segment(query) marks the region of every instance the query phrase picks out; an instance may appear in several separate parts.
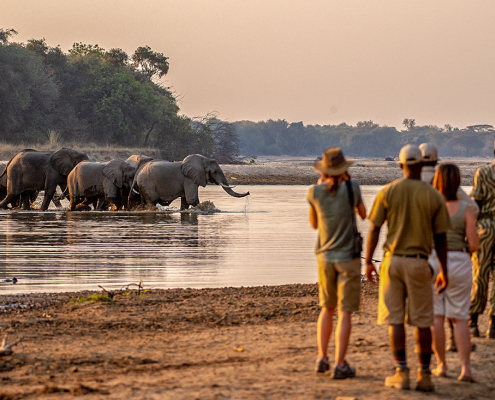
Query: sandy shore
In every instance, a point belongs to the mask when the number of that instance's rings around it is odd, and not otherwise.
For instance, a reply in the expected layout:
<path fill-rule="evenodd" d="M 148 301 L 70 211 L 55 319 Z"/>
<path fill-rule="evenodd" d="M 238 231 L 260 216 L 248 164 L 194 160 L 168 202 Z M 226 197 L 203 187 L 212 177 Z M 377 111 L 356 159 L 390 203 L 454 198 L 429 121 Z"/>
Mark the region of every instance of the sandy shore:
<path fill-rule="evenodd" d="M 116 296 L 110 301 L 83 301 L 90 293 L 45 295 L 1 296 L 0 301 L 5 306 L 0 315 L 0 328 L 10 341 L 22 338 L 11 356 L 0 357 L 0 399 L 46 398 L 53 399 L 71 398 L 76 395 L 94 399 L 314 399 L 345 397 L 361 399 L 491 399 L 495 383 L 495 340 L 474 339 L 479 349 L 472 355 L 474 375 L 480 383 L 472 384 L 456 382 L 460 371 L 457 354 L 448 353 L 449 378 L 434 378 L 436 393 L 425 395 L 414 391 L 403 392 L 385 388 L 382 381 L 395 367 L 388 344 L 386 328 L 376 325 L 377 288 L 365 282 L 363 286 L 361 311 L 353 317 L 353 331 L 347 359 L 357 368 L 357 376 L 354 380 L 334 381 L 328 373 L 318 376 L 312 371 L 317 350 L 315 335 L 316 321 L 319 310 L 316 285 L 291 285 L 239 288 L 154 290 L 138 296 L 136 292 Z M 417 369 L 412 329 L 408 328 L 408 351 L 411 370 Z M 487 320 L 484 315 L 479 325 L 486 330 Z M 334 352 L 333 337 L 329 354 Z"/>
<path fill-rule="evenodd" d="M 228 179 L 233 184 L 297 184 L 306 185 L 313 184 L 320 176 L 313 170 L 312 166 L 314 159 L 305 158 L 273 157 L 266 157 L 257 159 L 256 164 L 246 165 L 221 165 Z M 356 159 L 350 170 L 351 175 L 363 185 L 383 185 L 403 176 L 397 161 L 386 161 L 382 159 Z M 446 158 L 441 162 L 454 162 L 460 167 L 462 176 L 462 185 L 471 186 L 473 182 L 474 173 L 479 166 L 491 163 L 493 159 L 467 158 L 450 159 Z"/>

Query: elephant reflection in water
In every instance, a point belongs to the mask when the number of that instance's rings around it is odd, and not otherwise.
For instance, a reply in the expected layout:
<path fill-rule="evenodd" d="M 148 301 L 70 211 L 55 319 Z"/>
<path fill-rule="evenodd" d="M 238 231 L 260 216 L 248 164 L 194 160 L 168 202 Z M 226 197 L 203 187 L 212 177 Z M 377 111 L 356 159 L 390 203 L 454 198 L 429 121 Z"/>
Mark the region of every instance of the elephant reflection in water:
<path fill-rule="evenodd" d="M 131 187 L 130 199 L 134 198 L 137 191 L 141 198 L 141 202 L 149 206 L 154 206 L 158 203 L 164 206 L 168 206 L 171 202 L 180 197 L 182 210 L 186 209 L 190 206 L 196 206 L 199 204 L 198 191 L 198 186 L 205 187 L 207 183 L 212 183 L 221 186 L 231 196 L 240 198 L 249 195 L 249 192 L 238 194 L 229 185 L 227 180 L 217 161 L 210 159 L 198 154 L 188 155 L 182 162 L 171 162 L 160 160 L 152 160 L 147 162 L 138 169 Z"/>

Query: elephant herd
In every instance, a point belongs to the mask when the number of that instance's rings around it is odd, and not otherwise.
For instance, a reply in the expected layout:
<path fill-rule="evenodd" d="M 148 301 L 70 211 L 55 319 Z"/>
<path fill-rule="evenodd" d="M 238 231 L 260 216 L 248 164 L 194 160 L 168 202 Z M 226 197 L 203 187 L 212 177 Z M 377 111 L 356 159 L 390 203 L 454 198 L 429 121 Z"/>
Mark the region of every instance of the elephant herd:
<path fill-rule="evenodd" d="M 71 149 L 63 148 L 55 152 L 42 152 L 30 149 L 19 151 L 9 162 L 0 162 L 0 195 L 3 200 L 0 204 L 0 209 L 21 207 L 25 210 L 31 210 L 31 204 L 36 198 L 39 192 L 43 190 L 44 195 L 40 210 L 47 210 L 51 201 L 60 208 L 59 198 L 55 196 L 57 185 L 62 190 L 62 197 L 68 197 L 71 211 L 87 209 L 92 205 L 95 210 L 105 210 L 110 208 L 114 210 L 124 209 L 129 210 L 141 205 L 148 207 L 158 204 L 165 206 L 180 197 L 182 210 L 199 204 L 198 186 L 205 187 L 208 182 L 219 185 L 232 197 L 246 197 L 249 193 L 237 193 L 230 187 L 224 174 L 216 161 L 198 154 L 189 155 L 181 162 L 171 162 L 134 154 L 126 160 L 114 159 L 105 163 L 91 162 L 86 154 Z"/>

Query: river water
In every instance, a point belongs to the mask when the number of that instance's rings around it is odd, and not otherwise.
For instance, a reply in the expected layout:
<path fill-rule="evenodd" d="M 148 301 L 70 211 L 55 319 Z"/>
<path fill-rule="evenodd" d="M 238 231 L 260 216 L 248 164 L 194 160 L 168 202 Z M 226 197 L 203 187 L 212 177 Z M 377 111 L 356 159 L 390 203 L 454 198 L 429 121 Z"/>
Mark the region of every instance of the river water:
<path fill-rule="evenodd" d="M 146 288 L 252 286 L 297 283 L 315 283 L 317 279 L 314 249 L 317 234 L 308 223 L 307 186 L 246 186 L 238 187 L 239 192 L 250 191 L 251 195 L 240 199 L 231 197 L 216 185 L 200 189 L 200 201 L 211 200 L 221 212 L 202 214 L 186 212 L 161 213 L 145 212 L 140 213 L 76 212 L 0 212 L 0 294 L 92 290 L 99 290 L 98 285 L 111 289 L 142 281 Z M 363 199 L 368 211 L 381 186 L 362 186 Z M 386 229 L 382 229 L 382 237 L 374 258 L 380 260 L 384 254 L 381 249 Z M 358 220 L 358 228 L 366 238 L 368 230 L 368 222 Z M 18 279 L 18 284 L 3 281 L 13 277 Z M 177 208 L 181 205 L 178 200 L 170 205 Z"/>

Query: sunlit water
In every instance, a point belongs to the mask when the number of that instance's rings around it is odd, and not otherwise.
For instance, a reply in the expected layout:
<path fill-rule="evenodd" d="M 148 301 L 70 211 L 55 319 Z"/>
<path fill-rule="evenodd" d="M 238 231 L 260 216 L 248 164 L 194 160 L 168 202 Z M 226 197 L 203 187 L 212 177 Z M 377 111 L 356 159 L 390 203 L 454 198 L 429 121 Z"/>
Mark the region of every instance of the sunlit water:
<path fill-rule="evenodd" d="M 98 289 L 98 285 L 108 288 L 119 288 L 127 284 L 142 282 L 146 288 L 252 286 L 297 283 L 315 283 L 317 279 L 314 251 L 317 232 L 311 229 L 308 221 L 307 186 L 246 186 L 238 187 L 239 192 L 250 191 L 252 195 L 240 199 L 231 197 L 218 187 L 210 186 L 200 191 L 200 201 L 211 200 L 221 212 L 209 214 L 171 213 L 39 212 L 0 212 L 0 294 L 19 293 L 73 291 L 87 289 Z M 363 201 L 368 210 L 381 186 L 362 186 Z M 382 229 L 382 236 L 374 259 L 381 260 L 383 253 L 381 249 L 386 229 Z M 359 220 L 358 227 L 365 237 L 368 230 L 368 222 Z M 16 285 L 2 281 L 15 277 L 19 280 Z M 181 202 L 177 201 L 170 206 L 179 207 Z"/>

